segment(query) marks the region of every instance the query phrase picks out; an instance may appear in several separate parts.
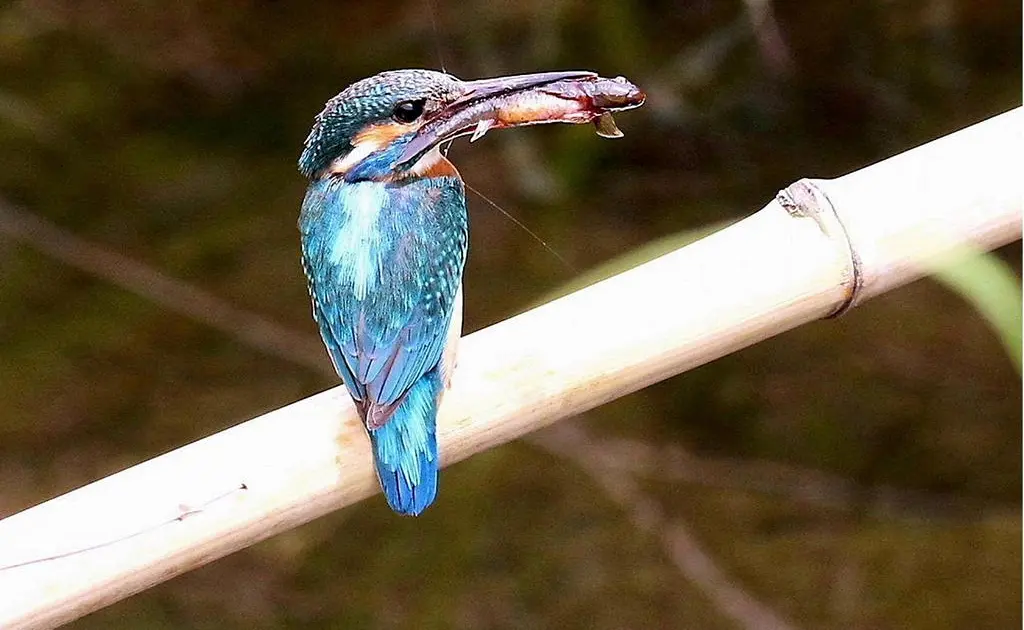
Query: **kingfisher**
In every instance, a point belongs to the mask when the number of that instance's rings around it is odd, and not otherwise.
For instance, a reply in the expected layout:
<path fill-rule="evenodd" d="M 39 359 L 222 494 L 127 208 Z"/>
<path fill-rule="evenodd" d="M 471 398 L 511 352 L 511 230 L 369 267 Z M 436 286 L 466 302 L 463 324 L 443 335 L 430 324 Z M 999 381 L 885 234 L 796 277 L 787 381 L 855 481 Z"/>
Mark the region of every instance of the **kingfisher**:
<path fill-rule="evenodd" d="M 565 111 L 574 110 L 573 123 L 604 113 L 569 87 L 596 81 L 596 74 L 583 71 L 553 72 L 464 81 L 446 73 L 427 70 L 387 71 L 354 83 L 329 100 L 314 122 L 297 165 L 309 182 L 299 218 L 303 266 L 311 298 L 313 316 L 334 367 L 350 395 L 369 436 L 378 480 L 389 505 L 397 514 L 418 515 L 436 499 L 439 462 L 436 432 L 437 409 L 451 376 L 462 325 L 462 278 L 467 256 L 468 220 L 463 181 L 440 147 L 452 139 L 472 132 L 474 140 L 491 128 L 550 122 L 570 122 Z M 602 90 L 589 86 L 590 96 Z"/>

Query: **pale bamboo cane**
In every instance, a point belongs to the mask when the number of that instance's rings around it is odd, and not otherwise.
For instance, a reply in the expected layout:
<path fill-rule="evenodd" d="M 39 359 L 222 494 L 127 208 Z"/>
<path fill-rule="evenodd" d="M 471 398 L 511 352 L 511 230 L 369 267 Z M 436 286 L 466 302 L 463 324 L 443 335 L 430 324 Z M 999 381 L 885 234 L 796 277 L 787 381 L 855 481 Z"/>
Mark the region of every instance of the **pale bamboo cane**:
<path fill-rule="evenodd" d="M 796 182 L 755 215 L 694 244 L 463 339 L 456 375 L 442 409 L 438 430 L 444 462 L 449 464 L 814 319 L 824 317 L 925 274 L 932 264 L 964 246 L 988 250 L 1021 237 L 1022 109 L 1017 109 L 839 179 Z M 0 628 L 47 628 L 66 622 L 206 563 L 378 492 L 366 439 L 344 389 L 336 388 L 277 410 L 114 475 L 0 521 Z"/>

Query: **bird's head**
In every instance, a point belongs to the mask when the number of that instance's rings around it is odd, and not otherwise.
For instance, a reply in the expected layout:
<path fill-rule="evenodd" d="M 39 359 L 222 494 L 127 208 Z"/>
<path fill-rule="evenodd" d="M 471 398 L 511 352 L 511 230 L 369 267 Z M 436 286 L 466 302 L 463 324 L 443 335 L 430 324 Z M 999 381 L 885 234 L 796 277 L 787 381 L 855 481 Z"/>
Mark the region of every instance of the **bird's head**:
<path fill-rule="evenodd" d="M 452 124 L 459 114 L 471 108 L 486 110 L 488 103 L 515 93 L 558 81 L 597 76 L 592 73 L 576 71 L 539 73 L 465 82 L 445 73 L 426 70 L 399 70 L 384 72 L 356 82 L 331 99 L 316 118 L 299 161 L 299 170 L 310 179 L 327 173 L 353 181 L 370 180 L 391 181 L 412 175 L 426 175 L 444 163 L 437 150 L 440 144 L 457 136 L 472 132 L 482 116 L 473 117 L 473 124 Z"/>

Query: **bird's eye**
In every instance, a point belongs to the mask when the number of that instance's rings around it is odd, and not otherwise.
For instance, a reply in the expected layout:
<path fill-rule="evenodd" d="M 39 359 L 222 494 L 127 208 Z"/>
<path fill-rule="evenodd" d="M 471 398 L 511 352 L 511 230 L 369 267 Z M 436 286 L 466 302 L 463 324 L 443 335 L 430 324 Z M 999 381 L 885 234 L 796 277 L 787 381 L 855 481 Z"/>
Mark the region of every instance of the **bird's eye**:
<path fill-rule="evenodd" d="M 423 114 L 425 103 L 425 99 L 417 99 L 419 100 L 406 101 L 399 103 L 394 109 L 392 113 L 392 118 L 398 122 L 403 123 L 410 123 L 416 120 Z"/>

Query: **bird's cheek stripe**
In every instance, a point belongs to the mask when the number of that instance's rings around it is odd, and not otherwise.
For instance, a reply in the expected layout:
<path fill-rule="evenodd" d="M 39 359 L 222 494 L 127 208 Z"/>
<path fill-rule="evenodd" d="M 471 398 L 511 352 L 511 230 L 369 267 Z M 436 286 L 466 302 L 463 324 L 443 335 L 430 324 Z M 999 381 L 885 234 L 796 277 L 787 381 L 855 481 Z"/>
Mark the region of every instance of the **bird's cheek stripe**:
<path fill-rule="evenodd" d="M 393 156 L 385 155 L 389 149 L 397 149 L 396 140 L 412 131 L 411 126 L 394 123 L 379 123 L 370 126 L 355 135 L 351 141 L 352 149 L 343 156 L 332 163 L 328 170 L 331 174 L 349 176 L 354 175 L 354 171 L 358 172 L 359 176 L 382 181 L 392 177 Z"/>
<path fill-rule="evenodd" d="M 374 147 L 379 149 L 389 145 L 398 138 L 414 130 L 408 125 L 396 123 L 379 123 L 370 126 L 356 134 L 352 140 L 352 144 L 355 148 L 364 143 L 369 143 Z"/>

